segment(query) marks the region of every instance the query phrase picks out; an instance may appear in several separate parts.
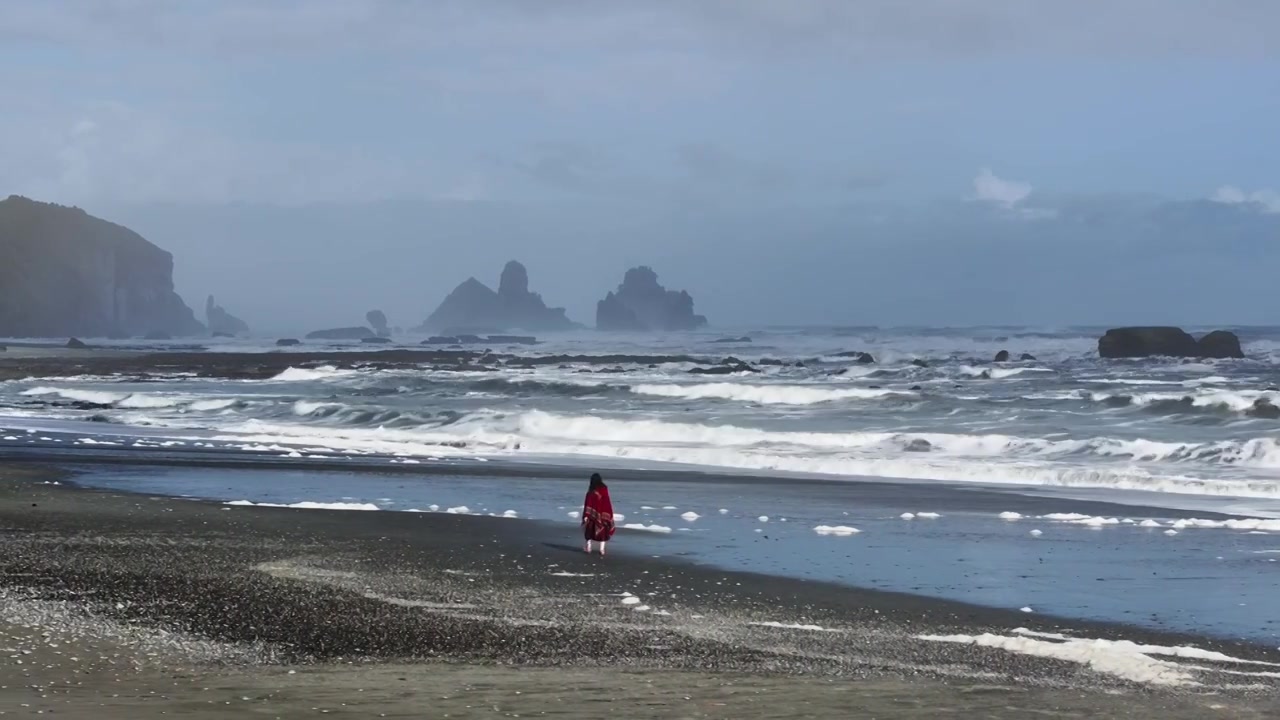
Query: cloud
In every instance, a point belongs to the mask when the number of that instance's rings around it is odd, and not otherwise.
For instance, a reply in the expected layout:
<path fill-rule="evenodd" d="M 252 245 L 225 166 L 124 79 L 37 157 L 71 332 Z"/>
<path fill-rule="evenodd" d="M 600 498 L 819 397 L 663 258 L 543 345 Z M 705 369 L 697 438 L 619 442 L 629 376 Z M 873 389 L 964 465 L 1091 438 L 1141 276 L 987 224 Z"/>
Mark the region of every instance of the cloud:
<path fill-rule="evenodd" d="M 989 168 L 983 168 L 973 180 L 975 199 L 1000 205 L 1011 210 L 1028 197 L 1032 193 L 1033 187 L 1028 183 L 998 178 Z"/>
<path fill-rule="evenodd" d="M 1280 192 L 1270 189 L 1264 189 L 1248 192 L 1235 186 L 1225 185 L 1216 190 L 1210 199 L 1219 203 L 1234 205 L 1248 204 L 1253 205 L 1268 213 L 1280 213 Z"/>
<path fill-rule="evenodd" d="M 1058 53 L 1104 53 L 1120 56 L 1276 56 L 1272 29 L 1280 24 L 1280 4 L 1258 0 L 1048 0 L 1030 3 L 1025 0 L 704 0 L 538 0 L 510 0 L 413 2 L 406 0 L 231 0 L 180 3 L 152 0 L 10 0 L 0 4 L 0 44 L 15 40 L 276 53 L 340 48 L 391 49 L 422 48 L 493 52 L 494 48 L 515 49 L 639 50 L 653 48 L 750 53 L 837 51 L 863 57 L 905 54 L 915 57 L 987 56 L 1010 52 L 1044 55 Z"/>

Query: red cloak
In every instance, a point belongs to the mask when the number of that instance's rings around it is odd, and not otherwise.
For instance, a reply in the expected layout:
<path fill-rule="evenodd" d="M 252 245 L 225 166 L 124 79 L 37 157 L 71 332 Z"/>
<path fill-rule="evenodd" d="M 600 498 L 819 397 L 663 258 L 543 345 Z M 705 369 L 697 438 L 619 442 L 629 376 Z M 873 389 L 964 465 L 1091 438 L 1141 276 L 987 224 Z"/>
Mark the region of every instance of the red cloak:
<path fill-rule="evenodd" d="M 616 530 L 614 521 L 612 504 L 607 487 L 602 487 L 587 492 L 582 515 L 582 523 L 584 530 L 584 535 L 587 540 L 603 542 L 611 539 Z"/>

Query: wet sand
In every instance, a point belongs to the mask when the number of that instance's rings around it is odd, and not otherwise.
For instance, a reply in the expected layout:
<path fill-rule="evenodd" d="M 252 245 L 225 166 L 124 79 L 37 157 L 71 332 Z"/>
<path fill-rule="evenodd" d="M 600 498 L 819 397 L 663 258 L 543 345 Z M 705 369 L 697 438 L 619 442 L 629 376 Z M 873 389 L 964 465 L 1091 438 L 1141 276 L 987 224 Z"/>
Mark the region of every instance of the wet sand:
<path fill-rule="evenodd" d="M 586 557 L 562 528 L 534 522 L 438 514 L 316 511 L 247 507 L 79 489 L 50 467 L 0 466 L 0 711 L 19 715 L 43 709 L 65 717 L 129 717 L 250 711 L 266 716 L 598 717 L 607 713 L 621 717 L 808 717 L 859 714 L 877 717 L 1268 717 L 1280 712 L 1275 683 L 1248 664 L 1223 665 L 1178 688 L 1138 683 L 1069 662 L 1018 655 L 994 648 L 923 641 L 917 635 L 1009 633 L 1020 626 L 1048 634 L 1061 630 L 1056 620 L 931 599 L 686 565 L 676 560 L 633 556 L 619 542 L 608 559 Z M 1072 621 L 1072 631 L 1167 646 L 1196 645 L 1246 660 L 1280 662 L 1275 649 Z"/>

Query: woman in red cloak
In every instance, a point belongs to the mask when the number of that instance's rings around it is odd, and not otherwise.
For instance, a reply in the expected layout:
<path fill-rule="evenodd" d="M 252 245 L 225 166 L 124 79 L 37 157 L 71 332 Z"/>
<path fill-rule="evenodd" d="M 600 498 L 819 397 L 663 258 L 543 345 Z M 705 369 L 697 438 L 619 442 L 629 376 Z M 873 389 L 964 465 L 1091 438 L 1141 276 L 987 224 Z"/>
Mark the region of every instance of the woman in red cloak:
<path fill-rule="evenodd" d="M 585 499 L 581 520 L 586 541 L 585 548 L 587 553 L 592 552 L 592 542 L 600 542 L 600 555 L 605 556 L 607 541 L 611 539 L 615 531 L 615 526 L 611 501 L 608 488 L 599 473 L 592 473 L 590 480 L 590 485 Z"/>

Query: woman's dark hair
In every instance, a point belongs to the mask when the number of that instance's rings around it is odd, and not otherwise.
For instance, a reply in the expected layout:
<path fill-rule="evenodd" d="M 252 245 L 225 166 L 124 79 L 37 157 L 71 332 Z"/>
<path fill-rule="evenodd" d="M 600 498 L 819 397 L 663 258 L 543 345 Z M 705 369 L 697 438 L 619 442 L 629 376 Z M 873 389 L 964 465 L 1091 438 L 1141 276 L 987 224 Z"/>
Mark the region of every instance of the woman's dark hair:
<path fill-rule="evenodd" d="M 595 490 L 606 486 L 600 474 L 598 473 L 593 473 L 590 478 L 590 483 L 589 490 Z"/>

